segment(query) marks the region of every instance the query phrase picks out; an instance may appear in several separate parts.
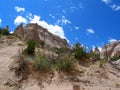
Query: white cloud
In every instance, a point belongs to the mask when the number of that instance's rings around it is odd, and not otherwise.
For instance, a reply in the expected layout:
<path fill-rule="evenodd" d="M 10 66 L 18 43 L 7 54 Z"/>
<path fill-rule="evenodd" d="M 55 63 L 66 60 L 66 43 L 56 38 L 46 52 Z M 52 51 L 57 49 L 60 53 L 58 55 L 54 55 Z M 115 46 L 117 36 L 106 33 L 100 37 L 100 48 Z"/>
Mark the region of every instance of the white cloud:
<path fill-rule="evenodd" d="M 72 13 L 80 8 L 78 7 L 72 6 L 71 5 L 70 10 Z"/>
<path fill-rule="evenodd" d="M 90 28 L 86 30 L 88 31 L 87 32 L 91 34 L 94 34 L 96 32 L 92 29 Z"/>
<path fill-rule="evenodd" d="M 92 50 L 94 51 L 95 50 L 95 46 L 93 44 L 92 46 Z"/>
<path fill-rule="evenodd" d="M 104 2 L 106 4 L 115 11 L 119 11 L 120 9 L 120 5 L 117 5 L 112 2 L 112 0 L 102 0 L 102 2 Z"/>
<path fill-rule="evenodd" d="M 25 10 L 26 9 L 21 7 L 15 6 L 15 10 L 18 12 L 24 12 Z"/>
<path fill-rule="evenodd" d="M 111 5 L 111 8 L 115 11 L 116 11 L 120 10 L 120 6 L 115 4 Z"/>
<path fill-rule="evenodd" d="M 27 22 L 26 18 L 25 18 L 21 16 L 17 16 L 15 20 L 14 19 L 14 24 L 17 25 L 21 24 L 22 23 L 26 24 Z"/>
<path fill-rule="evenodd" d="M 42 20 L 39 19 L 42 17 L 35 15 L 34 16 L 34 17 L 30 19 L 30 23 L 36 23 L 41 26 L 45 28 L 50 32 L 61 37 L 62 38 L 63 38 L 67 39 L 64 34 L 64 32 L 63 28 L 57 25 L 48 24 L 46 21 Z"/>
<path fill-rule="evenodd" d="M 108 41 L 109 43 L 116 42 L 118 40 L 111 38 L 113 39 L 109 39 Z"/>
<path fill-rule="evenodd" d="M 2 22 L 2 21 L 1 17 L 0 20 L 0 26 Z"/>
<path fill-rule="evenodd" d="M 102 47 L 99 46 L 98 48 L 100 52 L 102 51 Z"/>
<path fill-rule="evenodd" d="M 33 16 L 32 13 L 28 13 L 26 16 L 26 18 L 31 19 L 32 19 Z"/>
<path fill-rule="evenodd" d="M 56 25 L 57 24 L 62 26 L 65 25 L 73 23 L 64 16 L 61 17 L 61 18 L 56 21 Z"/>
<path fill-rule="evenodd" d="M 62 16 L 62 21 L 61 19 L 62 25 L 70 24 L 71 23 L 68 19 L 67 20 L 65 16 Z"/>
<path fill-rule="evenodd" d="M 73 27 L 77 30 L 80 28 L 78 27 Z"/>
<path fill-rule="evenodd" d="M 53 18 L 51 19 L 56 19 L 54 18 L 56 17 L 51 14 L 48 15 L 51 17 Z"/>
<path fill-rule="evenodd" d="M 105 2 L 103 3 L 107 4 L 111 3 L 111 0 L 102 0 L 102 2 Z"/>
<path fill-rule="evenodd" d="M 10 34 L 13 34 L 13 31 L 10 31 Z"/>

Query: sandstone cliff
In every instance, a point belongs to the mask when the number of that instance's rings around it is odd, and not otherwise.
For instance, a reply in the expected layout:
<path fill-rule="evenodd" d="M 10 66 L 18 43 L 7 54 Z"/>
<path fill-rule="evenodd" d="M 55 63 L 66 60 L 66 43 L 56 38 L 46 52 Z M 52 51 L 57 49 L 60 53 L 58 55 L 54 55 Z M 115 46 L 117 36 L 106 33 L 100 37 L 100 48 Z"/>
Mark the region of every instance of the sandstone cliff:
<path fill-rule="evenodd" d="M 108 58 L 108 59 L 114 56 L 120 56 L 120 41 L 115 41 L 117 42 L 113 42 L 104 46 L 103 47 L 101 52 L 100 55 L 101 58 Z"/>
<path fill-rule="evenodd" d="M 14 35 L 20 38 L 25 41 L 28 41 L 29 39 L 33 39 L 38 43 L 41 41 L 45 41 L 45 45 L 51 47 L 56 47 L 61 48 L 68 47 L 68 44 L 66 40 L 65 39 L 61 39 L 61 38 L 55 35 L 54 35 L 51 33 L 46 29 L 42 27 L 37 24 L 27 24 L 24 28 L 21 23 L 15 30 L 14 33 Z"/>

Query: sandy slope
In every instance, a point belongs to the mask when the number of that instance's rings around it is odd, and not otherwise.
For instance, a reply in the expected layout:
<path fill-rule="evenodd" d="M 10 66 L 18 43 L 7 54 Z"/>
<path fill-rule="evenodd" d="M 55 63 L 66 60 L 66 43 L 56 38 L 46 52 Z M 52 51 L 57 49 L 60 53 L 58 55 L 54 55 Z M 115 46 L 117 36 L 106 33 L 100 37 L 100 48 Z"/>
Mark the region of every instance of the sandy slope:
<path fill-rule="evenodd" d="M 37 78 L 36 79 L 32 76 L 29 76 L 28 80 L 24 82 L 21 90 L 120 90 L 120 72 L 116 69 L 113 67 L 108 63 L 105 64 L 104 68 L 99 68 L 99 63 L 95 63 L 97 64 L 92 65 L 89 67 L 84 67 L 80 66 L 79 69 L 80 67 L 83 71 L 84 72 L 79 75 L 74 77 L 75 76 L 66 75 L 68 76 L 63 75 L 61 80 L 60 78 L 58 74 L 59 73 L 55 73 L 53 78 L 52 78 L 50 83 L 49 84 L 43 79 L 44 80 Z M 38 85 L 40 84 L 35 80 L 37 79 L 38 81 L 43 80 L 42 85 Z M 78 87 L 81 89 L 73 89 L 74 85 L 80 86 Z M 47 79 L 49 83 L 49 81 L 48 79 L 51 79 L 46 77 L 46 81 Z"/>
<path fill-rule="evenodd" d="M 17 89 L 13 86 L 14 87 L 10 87 L 6 85 L 5 85 L 8 81 L 15 77 L 13 72 L 10 71 L 10 65 L 14 62 L 13 57 L 18 55 L 18 51 L 21 46 L 19 46 L 20 41 L 19 40 L 17 41 L 13 41 L 11 45 L 3 44 L 1 46 L 1 42 L 0 44 L 1 48 L 0 46 L 0 90 L 120 90 L 120 71 L 119 71 L 113 67 L 108 63 L 107 62 L 104 66 L 104 68 L 99 68 L 99 63 L 94 64 L 89 67 L 78 66 L 81 72 L 80 74 L 76 76 L 72 76 L 68 75 L 67 76 L 63 74 L 61 80 L 58 73 L 54 72 L 54 77 L 51 78 L 51 76 L 45 77 L 43 78 L 46 78 L 44 82 L 44 80 L 40 75 L 36 76 L 29 75 L 28 80 L 25 80 L 22 85 L 21 89 Z M 81 88 L 79 89 L 73 89 L 73 86 L 76 85 Z"/>
<path fill-rule="evenodd" d="M 13 61 L 13 57 L 17 55 L 18 53 L 19 46 L 16 44 L 15 45 L 15 41 L 14 43 L 13 41 L 11 45 L 3 44 L 2 46 L 4 47 L 0 47 L 0 90 L 12 90 L 14 89 L 5 85 L 5 84 L 9 79 L 13 78 L 14 74 L 14 72 L 11 72 L 10 69 L 10 65 L 11 65 Z"/>

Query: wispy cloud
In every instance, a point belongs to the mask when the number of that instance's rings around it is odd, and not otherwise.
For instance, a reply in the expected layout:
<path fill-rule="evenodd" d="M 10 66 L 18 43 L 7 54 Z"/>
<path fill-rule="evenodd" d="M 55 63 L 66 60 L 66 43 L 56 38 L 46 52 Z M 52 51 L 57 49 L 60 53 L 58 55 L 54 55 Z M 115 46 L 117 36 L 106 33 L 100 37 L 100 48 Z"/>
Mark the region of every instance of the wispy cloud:
<path fill-rule="evenodd" d="M 56 19 L 54 18 L 56 17 L 51 14 L 48 15 L 53 19 Z"/>
<path fill-rule="evenodd" d="M 73 27 L 77 30 L 80 28 L 78 27 Z"/>
<path fill-rule="evenodd" d="M 27 23 L 27 19 L 21 16 L 17 16 L 15 20 L 14 19 L 14 24 L 17 25 L 18 25 L 22 23 L 26 24 Z"/>
<path fill-rule="evenodd" d="M 111 1 L 113 0 L 102 0 L 102 2 L 103 2 L 111 8 L 112 8 L 112 10 L 116 11 L 120 11 L 120 5 L 115 4 Z"/>
<path fill-rule="evenodd" d="M 92 28 L 88 28 L 87 31 L 89 34 L 94 34 L 95 32 Z"/>
<path fill-rule="evenodd" d="M 111 5 L 111 8 L 115 11 L 119 11 L 120 10 L 120 6 L 115 4 Z"/>
<path fill-rule="evenodd" d="M 62 25 L 66 24 L 64 25 L 69 24 L 72 22 L 65 18 L 67 17 L 63 16 L 62 16 L 62 21 L 61 19 Z"/>
<path fill-rule="evenodd" d="M 112 38 L 107 41 L 110 43 L 118 41 L 117 40 L 113 38 Z"/>
<path fill-rule="evenodd" d="M 1 17 L 0 20 L 0 26 L 2 22 L 2 21 Z"/>
<path fill-rule="evenodd" d="M 24 12 L 25 10 L 25 8 L 21 7 L 15 6 L 15 10 L 18 12 Z"/>
<path fill-rule="evenodd" d="M 61 17 L 61 18 L 56 21 L 56 24 L 63 26 L 69 24 L 73 23 L 64 16 Z"/>
<path fill-rule="evenodd" d="M 105 2 L 103 3 L 107 4 L 111 3 L 111 0 L 102 0 L 102 2 Z"/>

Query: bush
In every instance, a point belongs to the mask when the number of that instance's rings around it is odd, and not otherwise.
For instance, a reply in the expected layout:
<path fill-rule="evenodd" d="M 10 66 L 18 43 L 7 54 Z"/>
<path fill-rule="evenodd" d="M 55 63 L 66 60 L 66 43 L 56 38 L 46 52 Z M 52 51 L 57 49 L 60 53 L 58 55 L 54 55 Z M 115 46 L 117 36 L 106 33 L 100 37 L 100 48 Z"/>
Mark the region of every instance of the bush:
<path fill-rule="evenodd" d="M 110 57 L 110 61 L 116 61 L 120 59 L 120 56 L 115 56 L 111 58 Z"/>
<path fill-rule="evenodd" d="M 7 30 L 9 29 L 6 29 L 0 28 L 0 34 L 5 35 L 10 35 L 9 31 Z"/>
<path fill-rule="evenodd" d="M 6 29 L 2 31 L 2 35 L 9 35 L 10 34 L 8 30 L 6 30 Z"/>
<path fill-rule="evenodd" d="M 74 56 L 77 60 L 82 60 L 86 58 L 87 56 L 87 54 L 85 50 L 81 45 L 80 43 L 76 43 L 78 44 L 74 44 L 73 50 Z"/>
<path fill-rule="evenodd" d="M 95 52 L 91 52 L 89 53 L 89 57 L 92 61 L 96 61 L 100 59 L 99 54 L 93 53 Z"/>
<path fill-rule="evenodd" d="M 105 59 L 101 59 L 99 62 L 99 66 L 101 67 L 105 66 L 103 65 L 108 61 Z"/>
<path fill-rule="evenodd" d="M 30 39 L 27 43 L 27 47 L 26 52 L 29 54 L 34 54 L 36 45 L 36 42 L 34 40 Z"/>
<path fill-rule="evenodd" d="M 35 62 L 34 60 L 35 63 L 34 64 L 37 69 L 41 71 L 49 71 L 51 69 L 51 65 L 49 60 L 48 59 L 48 58 L 43 55 L 37 55 L 35 58 Z"/>
<path fill-rule="evenodd" d="M 62 71 L 69 72 L 73 70 L 75 70 L 75 64 L 74 60 L 71 60 L 68 56 L 64 56 L 63 60 L 61 57 L 61 59 L 56 61 L 56 65 L 55 66 L 58 71 Z"/>
<path fill-rule="evenodd" d="M 40 41 L 40 44 L 43 48 L 45 44 L 45 41 Z"/>
<path fill-rule="evenodd" d="M 68 53 L 65 51 L 69 51 L 65 48 L 59 48 L 55 47 L 54 50 L 56 54 L 59 54 Z"/>

